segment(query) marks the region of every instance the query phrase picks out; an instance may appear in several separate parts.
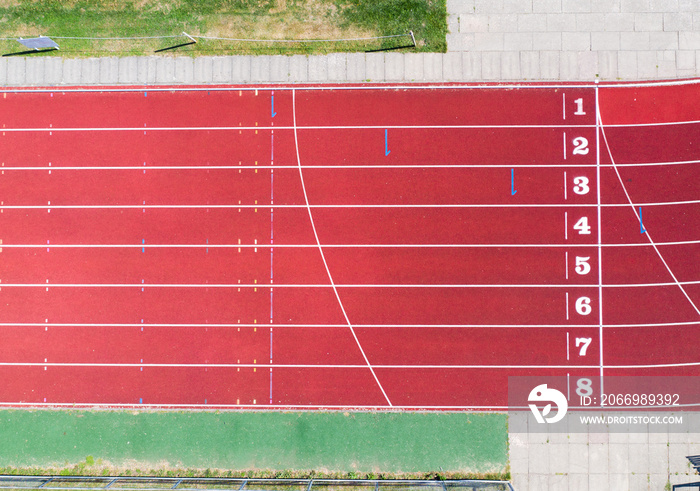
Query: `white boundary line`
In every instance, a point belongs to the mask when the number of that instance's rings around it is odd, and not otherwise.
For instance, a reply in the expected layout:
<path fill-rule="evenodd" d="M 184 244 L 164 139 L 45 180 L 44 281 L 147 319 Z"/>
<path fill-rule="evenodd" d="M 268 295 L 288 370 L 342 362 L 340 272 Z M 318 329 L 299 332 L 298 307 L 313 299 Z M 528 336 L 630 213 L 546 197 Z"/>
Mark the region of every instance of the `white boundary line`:
<path fill-rule="evenodd" d="M 309 218 L 319 251 L 328 277 L 341 310 L 354 339 L 371 373 L 389 406 L 393 405 L 392 404 L 378 378 L 363 349 L 361 344 L 349 319 L 334 282 L 326 260 L 314 222 L 304 181 L 300 157 L 296 125 L 296 100 L 295 91 L 292 89 L 292 111 L 294 126 L 294 135 L 296 154 L 301 185 L 307 207 Z"/>
<path fill-rule="evenodd" d="M 601 246 L 603 242 L 602 237 L 601 183 L 600 152 L 600 129 L 598 124 L 600 120 L 599 115 L 599 88 L 596 84 L 595 91 L 596 134 L 596 164 L 597 204 L 597 241 L 598 245 L 597 249 L 598 265 L 598 309 L 599 313 L 598 317 L 599 327 L 599 366 L 601 405 L 604 397 L 604 338 L 603 297 L 602 251 Z"/>
<path fill-rule="evenodd" d="M 642 288 L 663 287 L 683 285 L 700 285 L 700 279 L 695 281 L 677 282 L 610 284 L 601 285 L 597 284 L 441 284 L 437 283 L 415 284 L 376 283 L 370 284 L 353 283 L 349 284 L 342 284 L 334 283 L 330 284 L 302 283 L 291 284 L 277 283 L 243 283 L 239 284 L 197 283 L 48 283 L 0 283 L 0 288 L 138 288 L 147 289 L 164 288 L 229 289 L 240 288 L 287 288 L 298 289 L 311 288 L 316 289 L 333 288 L 370 288 L 403 289 L 478 289 L 515 288 L 538 289 L 592 288 L 596 287 L 609 288 Z"/>
<path fill-rule="evenodd" d="M 46 322 L 42 323 L 0 323 L 0 328 L 61 327 L 114 328 L 146 327 L 157 328 L 245 328 L 269 327 L 280 328 L 346 328 L 348 324 L 266 324 L 232 323 L 228 324 L 222 323 L 184 323 L 180 324 L 168 323 L 54 323 Z M 430 328 L 451 329 L 479 329 L 483 328 L 490 329 L 512 328 L 521 329 L 546 329 L 593 328 L 598 329 L 600 325 L 596 324 L 513 324 L 509 325 L 497 324 L 486 324 L 482 325 L 474 324 L 354 324 L 354 328 L 377 328 L 381 329 L 396 328 L 415 328 L 426 329 Z M 605 324 L 605 328 L 628 328 L 632 329 L 650 327 L 681 327 L 700 326 L 700 321 L 693 321 L 662 323 L 634 324 Z"/>
<path fill-rule="evenodd" d="M 424 171 L 430 169 L 476 169 L 507 168 L 542 168 L 546 169 L 589 168 L 595 168 L 597 164 L 458 164 L 453 164 L 349 164 L 305 165 L 305 169 L 325 170 L 344 169 L 372 170 L 377 169 L 412 169 Z M 2 171 L 38 171 L 77 170 L 96 171 L 107 170 L 111 171 L 118 170 L 208 170 L 229 170 L 264 169 L 299 170 L 296 165 L 223 165 L 164 165 L 140 166 L 119 165 L 95 166 L 3 166 Z M 618 163 L 615 167 L 635 167 L 684 165 L 700 163 L 700 159 L 690 161 L 666 162 Z M 600 168 L 613 168 L 613 164 L 601 164 Z"/>
<path fill-rule="evenodd" d="M 520 208 L 524 209 L 537 208 L 571 208 L 572 204 L 469 204 L 446 203 L 442 204 L 325 204 L 307 205 L 283 204 L 255 204 L 251 205 L 219 204 L 173 204 L 151 205 L 143 204 L 99 205 L 0 205 L 0 209 L 7 210 L 118 210 L 143 209 L 223 209 L 227 210 L 240 209 L 320 209 L 448 209 L 482 209 Z M 700 200 L 690 200 L 686 201 L 638 203 L 634 206 L 645 206 L 649 207 L 700 204 Z M 610 204 L 586 204 L 574 205 L 578 208 L 624 208 L 629 207 L 629 203 L 612 203 Z"/>
<path fill-rule="evenodd" d="M 13 244 L 3 243 L 0 248 L 17 249 L 51 248 L 62 249 L 101 249 L 118 248 L 173 249 L 186 248 L 202 249 L 206 248 L 215 249 L 254 248 L 317 248 L 317 244 L 276 244 L 272 246 L 268 244 L 145 244 Z M 597 248 L 597 243 L 585 244 L 553 244 L 549 243 L 535 244 L 434 244 L 403 244 L 324 244 L 323 248 L 381 248 L 385 249 L 438 248 L 530 248 L 534 249 L 545 248 Z M 651 247 L 650 243 L 613 243 L 603 244 L 600 246 L 609 248 L 620 247 Z M 656 243 L 657 246 L 674 246 L 695 245 L 700 244 L 700 240 L 692 240 L 688 241 L 677 241 Z"/>
<path fill-rule="evenodd" d="M 287 410 L 335 410 L 339 411 L 358 410 L 375 410 L 380 409 L 391 412 L 398 412 L 404 410 L 462 411 L 467 410 L 504 412 L 511 411 L 521 411 L 529 413 L 530 409 L 526 406 L 459 406 L 451 405 L 437 406 L 433 405 L 417 406 L 399 405 L 395 406 L 358 404 L 354 405 L 339 405 L 309 404 L 305 405 L 277 404 L 185 404 L 163 403 L 156 404 L 114 403 L 103 402 L 97 403 L 75 402 L 70 403 L 30 402 L 0 402 L 0 407 L 11 407 L 44 408 L 49 407 L 92 409 L 91 408 L 109 409 L 129 408 L 143 410 L 174 410 L 187 409 L 232 410 L 249 409 L 258 410 L 262 409 Z M 699 407 L 700 403 L 695 404 L 682 404 L 671 406 L 635 406 L 630 409 L 656 409 L 663 408 L 676 409 L 684 407 Z M 569 406 L 569 410 L 581 409 L 586 410 L 591 410 L 590 406 Z M 619 406 L 605 406 L 611 410 L 623 408 Z"/>
<path fill-rule="evenodd" d="M 284 83 L 276 83 L 263 82 L 259 84 L 243 84 L 233 85 L 224 83 L 210 86 L 202 84 L 182 85 L 169 85 L 165 83 L 152 86 L 135 84 L 131 86 L 117 87 L 106 85 L 87 86 L 57 87 L 29 88 L 24 89 L 10 88 L 0 91 L 4 93 L 26 94 L 37 93 L 60 93 L 145 92 L 218 92 L 241 91 L 251 92 L 255 90 L 320 91 L 371 90 L 386 91 L 400 89 L 407 90 L 444 89 L 448 90 L 465 89 L 498 90 L 527 89 L 552 89 L 589 88 L 593 87 L 593 82 L 551 83 L 534 82 L 530 84 L 526 83 L 490 82 L 459 84 L 439 83 L 382 83 L 366 84 L 349 82 L 332 84 L 322 84 L 288 85 Z M 654 81 L 614 82 L 600 82 L 598 86 L 608 88 L 632 88 L 693 85 L 700 84 L 700 79 L 690 79 L 679 80 L 675 79 Z"/>
<path fill-rule="evenodd" d="M 638 205 L 634 204 L 615 164 L 615 161 L 606 135 L 605 130 L 599 110 L 597 112 L 597 118 L 600 125 L 600 129 L 612 164 L 630 206 L 638 222 L 640 218 L 636 208 Z M 682 284 L 678 280 L 651 237 L 647 229 L 644 233 L 650 244 L 654 249 L 663 264 L 673 280 L 695 311 L 700 317 L 700 310 L 698 307 L 688 294 Z"/>
<path fill-rule="evenodd" d="M 42 367 L 65 368 L 198 368 L 210 369 L 214 368 L 231 369 L 235 368 L 292 369 L 348 369 L 363 370 L 367 369 L 367 364 L 281 364 L 261 363 L 257 364 L 245 363 L 110 363 L 50 362 L 0 362 L 0 367 Z M 471 370 L 512 369 L 519 370 L 542 369 L 559 369 L 564 370 L 587 369 L 598 369 L 600 365 L 576 365 L 570 364 L 536 365 L 493 365 L 489 364 L 467 365 L 446 364 L 442 365 L 429 364 L 401 365 L 379 365 L 375 364 L 372 369 L 395 370 Z M 623 369 L 700 367 L 700 362 L 647 364 L 631 365 L 606 365 L 606 368 Z"/>
<path fill-rule="evenodd" d="M 582 124 L 578 125 L 564 124 L 512 124 L 490 125 L 459 124 L 409 125 L 327 125 L 287 126 L 182 126 L 124 127 L 36 127 L 14 128 L 2 128 L 2 133 L 75 132 L 139 132 L 143 131 L 160 132 L 191 131 L 247 131 L 258 130 L 267 131 L 276 130 L 280 131 L 309 130 L 362 130 L 385 129 L 403 129 L 407 130 L 426 129 L 468 129 L 475 130 L 482 129 L 486 130 L 503 129 L 544 129 L 581 128 L 594 129 L 596 124 Z M 700 124 L 700 120 L 691 120 L 657 123 L 636 123 L 610 124 L 607 128 L 633 128 L 690 125 Z"/>

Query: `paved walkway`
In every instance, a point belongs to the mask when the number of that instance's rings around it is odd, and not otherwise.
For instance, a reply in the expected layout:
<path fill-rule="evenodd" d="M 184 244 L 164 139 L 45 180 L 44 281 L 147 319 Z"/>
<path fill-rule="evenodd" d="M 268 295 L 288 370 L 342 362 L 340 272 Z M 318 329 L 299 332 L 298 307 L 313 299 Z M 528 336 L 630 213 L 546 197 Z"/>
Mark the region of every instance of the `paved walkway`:
<path fill-rule="evenodd" d="M 326 56 L 242 56 L 193 58 L 181 56 L 80 59 L 63 59 L 42 54 L 0 59 L 0 85 L 136 84 L 290 82 L 476 81 L 542 80 L 645 79 L 690 77 L 700 76 L 700 0 L 448 0 L 448 53 L 372 53 L 334 54 Z"/>
<path fill-rule="evenodd" d="M 634 433 L 575 433 L 565 434 L 535 432 L 527 433 L 509 433 L 509 447 L 512 482 L 516 491 L 662 491 L 671 489 L 670 485 L 700 481 L 699 477 L 690 466 L 686 456 L 700 454 L 700 433 L 684 432 L 667 432 L 659 433 L 653 431 Z M 511 419 L 508 424 L 512 428 L 515 422 Z"/>

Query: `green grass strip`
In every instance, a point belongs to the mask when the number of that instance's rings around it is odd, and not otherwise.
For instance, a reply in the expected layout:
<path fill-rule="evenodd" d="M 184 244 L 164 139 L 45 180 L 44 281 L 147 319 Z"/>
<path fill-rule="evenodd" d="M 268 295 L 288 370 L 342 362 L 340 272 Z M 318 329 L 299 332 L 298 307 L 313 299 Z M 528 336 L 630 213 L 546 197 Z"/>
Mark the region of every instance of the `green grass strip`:
<path fill-rule="evenodd" d="M 127 37 L 180 35 L 183 31 L 195 36 L 207 36 L 216 38 L 297 40 L 306 39 L 347 39 L 402 35 L 398 38 L 361 41 L 310 43 L 266 43 L 200 39 L 197 44 L 182 47 L 168 53 L 195 56 L 209 55 L 314 54 L 392 49 L 412 52 L 419 51 L 446 52 L 447 17 L 445 0 L 122 0 L 14 0 L 0 2 L 0 37 L 0 53 L 6 54 L 23 50 L 14 38 L 43 35 L 57 37 Z M 148 55 L 157 50 L 189 41 L 184 37 L 178 39 L 115 39 L 109 40 L 57 39 L 61 51 L 40 55 L 72 57 Z M 415 33 L 416 47 L 405 48 L 412 43 L 410 30 Z"/>
<path fill-rule="evenodd" d="M 507 470 L 507 418 L 505 414 L 452 413 L 330 412 L 172 412 L 5 410 L 0 413 L 0 471 L 11 472 L 21 469 L 32 472 L 95 474 L 184 474 L 183 468 L 192 475 L 249 475 L 259 477 L 302 477 L 306 476 L 359 477 L 388 476 L 421 477 L 430 476 L 503 478 Z"/>

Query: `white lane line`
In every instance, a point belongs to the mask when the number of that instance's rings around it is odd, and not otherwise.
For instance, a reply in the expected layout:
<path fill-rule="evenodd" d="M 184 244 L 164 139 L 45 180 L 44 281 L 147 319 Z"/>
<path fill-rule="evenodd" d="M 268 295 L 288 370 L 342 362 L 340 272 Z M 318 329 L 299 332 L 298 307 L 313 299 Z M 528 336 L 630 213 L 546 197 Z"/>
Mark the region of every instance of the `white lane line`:
<path fill-rule="evenodd" d="M 574 164 L 568 165 L 558 164 L 455 164 L 384 164 L 380 165 L 372 164 L 305 164 L 305 169 L 411 169 L 422 170 L 436 168 L 434 169 L 512 168 L 546 168 L 550 169 L 565 168 L 597 168 L 596 164 Z M 143 167 L 129 166 L 119 166 L 109 165 L 102 166 L 4 166 L 3 171 L 32 171 L 89 170 L 143 170 Z M 148 166 L 148 170 L 218 170 L 251 169 L 272 169 L 272 165 L 264 165 L 252 166 L 248 165 L 230 166 L 202 165 L 156 166 Z M 699 159 L 690 161 L 664 162 L 618 163 L 615 167 L 634 167 L 686 165 L 700 163 Z M 278 169 L 299 170 L 296 165 L 275 164 L 273 168 Z M 613 164 L 601 164 L 601 168 L 613 168 Z"/>
<path fill-rule="evenodd" d="M 103 210 L 154 209 L 222 209 L 226 210 L 239 209 L 308 209 L 432 209 L 504 209 L 559 208 L 567 208 L 571 206 L 567 204 L 469 204 L 454 203 L 434 204 L 320 204 L 310 205 L 280 204 L 190 204 L 174 204 L 148 205 L 143 204 L 102 205 L 0 205 L 0 209 L 9 210 Z M 634 206 L 652 207 L 661 206 L 685 206 L 693 204 L 700 204 L 700 200 L 686 200 L 688 201 L 656 202 L 639 203 Z M 615 203 L 613 204 L 581 204 L 575 206 L 583 208 L 624 208 L 629 207 L 629 203 Z"/>
<path fill-rule="evenodd" d="M 49 323 L 17 322 L 19 323 L 0 323 L 1 328 L 58 327 L 81 327 L 94 328 L 98 327 L 113 328 L 144 327 L 159 328 L 163 327 L 170 328 L 258 328 L 262 324 L 247 324 L 239 323 L 231 324 L 221 323 L 215 324 L 211 323 L 203 324 L 184 323 L 178 324 L 168 323 Z M 381 329 L 398 328 L 410 329 L 415 328 L 425 329 L 430 328 L 449 329 L 514 328 L 519 329 L 528 328 L 541 328 L 545 329 L 554 328 L 593 328 L 598 329 L 598 323 L 593 324 L 511 324 L 507 325 L 501 324 L 353 324 L 357 328 L 377 328 Z M 612 328 L 626 328 L 633 329 L 649 327 L 681 327 L 700 326 L 700 321 L 657 323 L 633 324 L 607 324 L 603 327 Z M 278 328 L 346 328 L 348 324 L 268 324 L 268 326 Z"/>
<path fill-rule="evenodd" d="M 596 129 L 596 180 L 597 202 L 597 241 L 598 275 L 598 311 L 599 333 L 599 368 L 600 384 L 601 406 L 604 394 L 604 337 L 603 296 L 602 253 L 602 214 L 601 205 L 602 201 L 601 197 L 600 134 L 599 124 L 600 120 L 599 109 L 599 87 L 595 86 L 595 93 Z"/>
<path fill-rule="evenodd" d="M 549 243 L 535 244 L 454 244 L 439 243 L 433 244 L 403 244 L 324 244 L 323 248 L 383 248 L 387 249 L 454 248 L 529 248 L 533 249 L 548 248 L 586 248 L 597 247 L 597 244 L 553 244 Z M 256 248 L 264 249 L 271 246 L 264 244 L 146 244 L 56 244 L 51 243 L 50 248 L 77 249 L 129 248 L 164 249 L 176 249 L 185 248 L 203 249 L 207 247 L 211 249 Z M 8 244 L 4 241 L 1 247 L 11 249 L 20 249 L 47 248 L 46 244 Z M 619 247 L 652 247 L 648 242 L 640 243 L 610 243 L 602 244 L 602 247 L 614 248 Z M 700 240 L 691 240 L 687 241 L 657 242 L 656 246 L 683 246 L 700 244 Z M 318 248 L 316 244 L 279 244 L 274 244 L 274 248 Z"/>
<path fill-rule="evenodd" d="M 349 369 L 362 370 L 367 369 L 367 364 L 298 364 L 242 363 L 112 363 L 46 362 L 0 362 L 0 366 L 27 367 L 82 368 L 98 368 L 102 367 L 123 368 L 221 368 L 227 369 L 238 368 L 310 369 Z M 482 364 L 474 365 L 452 364 L 388 364 L 386 365 L 373 365 L 373 369 L 420 370 L 438 370 L 447 369 L 451 370 L 516 369 L 526 370 L 533 369 L 597 369 L 600 365 L 540 364 L 512 365 Z M 622 365 L 606 365 L 606 368 L 622 369 L 653 368 L 679 368 L 700 366 L 700 362 L 688 362 L 684 363 L 673 363 Z"/>
<path fill-rule="evenodd" d="M 414 284 L 376 283 L 325 284 L 305 283 L 286 284 L 282 283 L 225 284 L 207 283 L 105 283 L 1 283 L 2 288 L 137 288 L 141 289 L 170 288 L 226 289 L 241 288 L 309 288 L 320 289 L 329 288 L 333 289 L 344 288 L 428 289 L 495 289 L 502 288 L 509 289 L 514 288 L 537 289 L 564 289 L 573 287 L 580 288 L 597 288 L 599 284 L 478 284 L 448 284 L 436 283 Z M 683 285 L 700 285 L 700 280 L 681 282 L 633 283 L 605 284 L 602 288 L 642 288 L 663 287 Z"/>

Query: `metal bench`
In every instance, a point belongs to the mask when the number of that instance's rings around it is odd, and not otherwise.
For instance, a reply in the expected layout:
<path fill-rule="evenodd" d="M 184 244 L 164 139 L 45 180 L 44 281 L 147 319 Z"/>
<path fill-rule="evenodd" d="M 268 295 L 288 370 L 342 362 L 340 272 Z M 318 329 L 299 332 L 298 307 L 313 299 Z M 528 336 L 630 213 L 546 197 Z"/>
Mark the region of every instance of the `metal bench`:
<path fill-rule="evenodd" d="M 673 491 L 683 489 L 696 489 L 700 491 L 700 481 L 697 482 L 689 483 L 673 485 L 672 488 Z M 689 461 L 691 465 L 696 471 L 696 472 L 700 473 L 700 455 L 696 455 L 694 456 L 688 456 L 686 457 Z"/>

